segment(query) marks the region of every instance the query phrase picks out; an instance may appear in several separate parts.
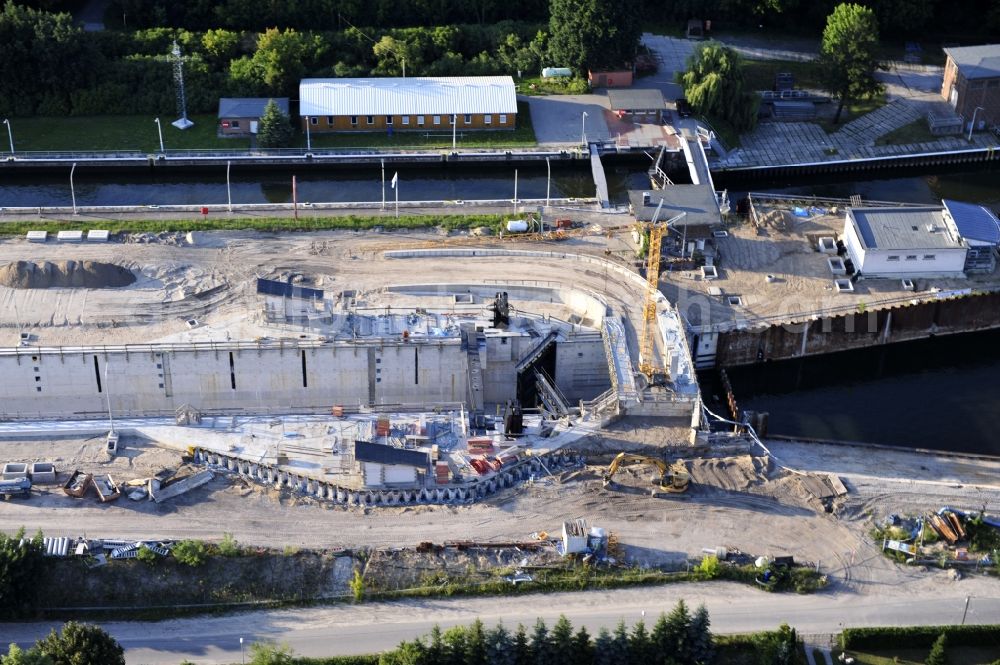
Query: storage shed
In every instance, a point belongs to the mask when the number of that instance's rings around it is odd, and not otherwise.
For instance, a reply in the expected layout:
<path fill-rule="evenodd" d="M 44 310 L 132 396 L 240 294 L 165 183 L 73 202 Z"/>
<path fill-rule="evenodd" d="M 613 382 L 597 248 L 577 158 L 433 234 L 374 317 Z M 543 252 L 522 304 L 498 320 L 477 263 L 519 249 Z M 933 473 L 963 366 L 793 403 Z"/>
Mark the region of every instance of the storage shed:
<path fill-rule="evenodd" d="M 362 441 L 355 441 L 354 452 L 355 463 L 358 465 L 365 487 L 384 487 L 388 486 L 404 488 L 418 486 L 429 468 L 430 458 L 428 453 L 415 450 L 409 450 L 388 445 Z"/>
<path fill-rule="evenodd" d="M 629 68 L 617 70 L 592 70 L 588 71 L 588 81 L 591 88 L 627 88 L 632 86 L 633 82 L 633 71 Z"/>
<path fill-rule="evenodd" d="M 962 47 L 951 47 L 943 49 L 947 57 L 944 74 L 941 94 L 951 105 L 956 112 L 964 118 L 966 129 L 971 125 L 974 116 L 977 130 L 1000 124 L 1000 43 Z"/>
<path fill-rule="evenodd" d="M 219 132 L 226 136 L 244 136 L 257 133 L 258 123 L 268 103 L 271 98 L 220 98 L 218 115 L 219 121 Z M 279 108 L 286 116 L 289 112 L 289 98 L 273 98 Z"/>
<path fill-rule="evenodd" d="M 629 89 L 627 90 L 608 90 L 608 94 L 611 110 L 617 114 L 620 118 L 629 117 L 636 121 L 651 122 L 660 122 L 665 106 L 662 91 L 651 89 Z"/>
<path fill-rule="evenodd" d="M 427 131 L 452 132 L 452 121 L 457 120 L 458 131 L 512 129 L 516 128 L 517 106 L 515 85 L 511 76 L 484 76 L 476 77 L 347 78 L 305 79 L 300 82 L 300 112 L 303 131 L 321 132 L 380 131 Z"/>

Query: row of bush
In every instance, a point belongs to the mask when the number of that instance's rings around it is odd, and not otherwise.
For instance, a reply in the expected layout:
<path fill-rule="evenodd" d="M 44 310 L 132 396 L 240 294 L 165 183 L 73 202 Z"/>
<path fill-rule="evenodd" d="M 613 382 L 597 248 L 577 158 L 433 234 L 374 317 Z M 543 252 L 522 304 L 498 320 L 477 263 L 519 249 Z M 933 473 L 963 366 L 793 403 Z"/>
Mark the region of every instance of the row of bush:
<path fill-rule="evenodd" d="M 1000 625 L 962 625 L 958 626 L 869 627 L 843 629 L 841 636 L 841 645 L 843 649 L 860 650 L 876 650 L 889 645 L 906 645 L 912 648 L 930 648 L 942 633 L 946 635 L 950 646 L 987 647 L 1000 648 Z"/>

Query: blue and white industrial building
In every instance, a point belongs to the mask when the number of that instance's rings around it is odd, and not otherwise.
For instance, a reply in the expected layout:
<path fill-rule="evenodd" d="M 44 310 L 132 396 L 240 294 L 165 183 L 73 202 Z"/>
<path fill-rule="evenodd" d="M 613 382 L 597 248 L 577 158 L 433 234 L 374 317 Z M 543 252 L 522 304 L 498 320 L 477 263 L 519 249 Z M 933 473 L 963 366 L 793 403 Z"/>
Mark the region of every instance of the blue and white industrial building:
<path fill-rule="evenodd" d="M 972 273 L 987 273 L 995 270 L 997 249 L 1000 244 L 1000 222 L 995 214 L 983 206 L 945 200 L 941 206 L 855 207 L 847 210 L 842 239 L 849 257 L 860 277 L 876 278 L 963 277 Z"/>

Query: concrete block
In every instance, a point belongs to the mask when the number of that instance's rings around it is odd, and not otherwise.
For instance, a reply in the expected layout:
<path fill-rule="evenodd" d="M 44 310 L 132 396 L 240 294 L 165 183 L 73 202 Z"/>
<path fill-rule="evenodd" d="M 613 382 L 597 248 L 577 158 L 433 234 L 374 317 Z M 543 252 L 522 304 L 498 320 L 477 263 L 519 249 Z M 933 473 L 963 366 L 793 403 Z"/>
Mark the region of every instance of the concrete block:
<path fill-rule="evenodd" d="M 43 483 L 52 483 L 56 482 L 57 476 L 57 471 L 53 463 L 36 462 L 31 464 L 29 474 L 34 484 Z"/>
<path fill-rule="evenodd" d="M 151 497 L 158 503 L 175 497 L 208 483 L 214 478 L 214 474 L 210 471 L 206 470 L 175 482 L 155 492 L 151 492 Z"/>
<path fill-rule="evenodd" d="M 83 231 L 77 230 L 66 230 L 57 232 L 57 242 L 71 242 L 78 243 L 83 241 Z"/>
<path fill-rule="evenodd" d="M 15 480 L 28 477 L 28 465 L 23 463 L 5 463 L 2 469 L 2 480 Z"/>

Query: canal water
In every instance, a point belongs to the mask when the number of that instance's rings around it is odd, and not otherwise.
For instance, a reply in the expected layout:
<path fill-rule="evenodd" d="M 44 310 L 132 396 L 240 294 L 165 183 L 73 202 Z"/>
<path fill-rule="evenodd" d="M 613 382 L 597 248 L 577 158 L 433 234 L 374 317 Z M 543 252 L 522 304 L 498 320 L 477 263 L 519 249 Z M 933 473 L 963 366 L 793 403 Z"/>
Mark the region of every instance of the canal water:
<path fill-rule="evenodd" d="M 514 200 L 516 182 L 518 199 L 545 199 L 548 179 L 545 163 L 454 166 L 449 167 L 415 166 L 385 168 L 385 199 L 391 203 L 396 194 L 391 187 L 392 176 L 398 172 L 399 201 L 487 200 Z M 74 178 L 77 204 L 81 206 L 163 205 L 172 204 L 202 205 L 227 203 L 226 168 L 222 166 L 213 169 L 202 168 L 186 173 L 147 170 L 104 172 L 77 167 Z M 299 202 L 380 202 L 383 194 L 382 171 L 377 167 L 308 169 L 298 170 L 282 167 L 264 170 L 233 165 L 230 176 L 233 205 L 292 202 L 292 175 L 296 176 Z M 72 200 L 68 166 L 63 174 L 29 172 L 0 172 L 0 207 L 70 206 Z M 590 198 L 597 194 L 588 162 L 575 164 L 553 163 L 550 196 L 554 198 Z M 627 189 L 647 188 L 649 184 L 644 161 L 633 160 L 628 164 L 608 164 L 607 173 L 610 195 L 615 203 L 627 202 Z"/>
<path fill-rule="evenodd" d="M 769 412 L 768 433 L 788 436 L 873 443 L 965 452 L 1000 456 L 1000 437 L 996 436 L 1000 413 L 1000 330 L 925 339 L 833 354 L 727 369 L 740 410 Z M 725 414 L 716 370 L 701 372 L 701 383 L 709 408 L 720 415 Z"/>

